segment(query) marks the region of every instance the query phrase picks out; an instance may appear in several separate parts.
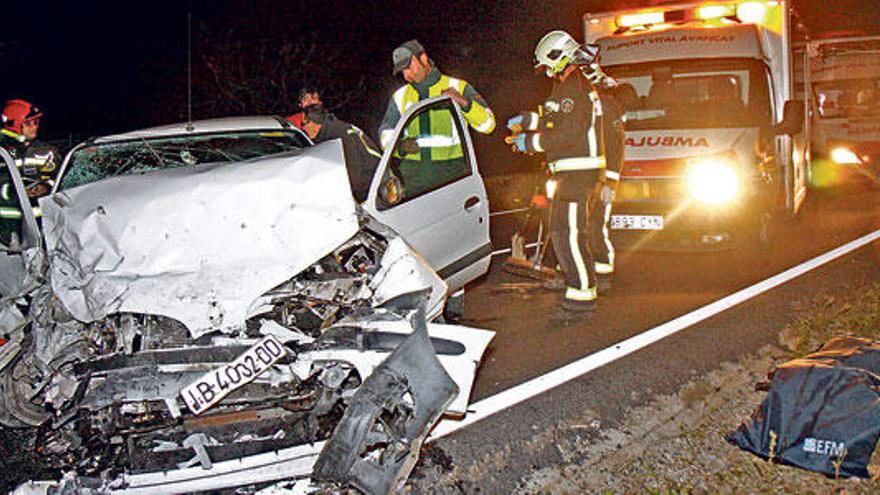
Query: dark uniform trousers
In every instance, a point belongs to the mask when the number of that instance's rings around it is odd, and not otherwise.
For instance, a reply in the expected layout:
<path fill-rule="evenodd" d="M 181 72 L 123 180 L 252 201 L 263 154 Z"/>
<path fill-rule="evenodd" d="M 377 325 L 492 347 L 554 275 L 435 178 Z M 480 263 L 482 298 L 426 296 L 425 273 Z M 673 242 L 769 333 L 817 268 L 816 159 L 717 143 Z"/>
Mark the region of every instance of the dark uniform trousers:
<path fill-rule="evenodd" d="M 597 171 L 572 171 L 553 174 L 557 184 L 557 192 L 554 196 L 551 208 L 549 229 L 553 247 L 564 276 L 566 285 L 565 300 L 576 305 L 579 303 L 590 304 L 596 299 L 596 274 L 593 254 L 590 248 L 590 228 L 593 223 L 597 223 L 591 214 L 597 199 L 598 186 Z"/>

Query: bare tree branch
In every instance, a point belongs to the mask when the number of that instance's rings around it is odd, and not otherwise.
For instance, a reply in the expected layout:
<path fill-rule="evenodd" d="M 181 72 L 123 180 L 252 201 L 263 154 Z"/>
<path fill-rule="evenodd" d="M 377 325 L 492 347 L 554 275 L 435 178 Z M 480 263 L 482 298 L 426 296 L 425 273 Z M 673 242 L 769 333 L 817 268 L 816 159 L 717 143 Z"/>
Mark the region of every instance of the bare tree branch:
<path fill-rule="evenodd" d="M 362 98 L 366 88 L 363 78 L 356 81 L 343 81 L 338 78 L 334 66 L 345 61 L 341 48 L 333 44 L 320 43 L 317 34 L 287 34 L 288 38 L 273 36 L 262 33 L 258 36 L 247 36 L 234 29 L 214 34 L 201 25 L 194 45 L 197 50 L 194 57 L 200 61 L 201 77 L 196 78 L 200 83 L 194 90 L 195 105 L 201 118 L 234 114 L 288 114 L 297 111 L 296 97 L 300 89 L 306 85 L 320 89 L 327 108 L 334 110 Z"/>

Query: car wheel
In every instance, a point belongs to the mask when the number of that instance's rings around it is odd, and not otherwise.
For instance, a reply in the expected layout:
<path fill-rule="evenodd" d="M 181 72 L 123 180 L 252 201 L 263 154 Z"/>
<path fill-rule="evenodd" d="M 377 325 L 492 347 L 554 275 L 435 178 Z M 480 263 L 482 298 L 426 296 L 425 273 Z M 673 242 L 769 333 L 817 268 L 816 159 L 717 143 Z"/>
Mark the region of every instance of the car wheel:
<path fill-rule="evenodd" d="M 34 396 L 33 386 L 28 381 L 16 379 L 14 371 L 22 362 L 19 355 L 0 376 L 2 380 L 0 387 L 3 403 L 0 409 L 0 418 L 10 426 L 23 425 L 30 427 L 36 427 L 46 422 L 52 416 L 43 408 L 30 402 L 30 398 Z M 23 374 L 20 370 L 18 374 Z"/>

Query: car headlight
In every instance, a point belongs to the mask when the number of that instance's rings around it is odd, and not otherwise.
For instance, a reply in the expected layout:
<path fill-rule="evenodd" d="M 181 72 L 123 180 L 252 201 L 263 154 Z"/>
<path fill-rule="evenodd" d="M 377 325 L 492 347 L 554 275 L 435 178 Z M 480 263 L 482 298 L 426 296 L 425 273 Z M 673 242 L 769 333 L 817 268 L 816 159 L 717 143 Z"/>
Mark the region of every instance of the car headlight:
<path fill-rule="evenodd" d="M 732 158 L 724 157 L 697 158 L 689 162 L 687 177 L 688 189 L 692 197 L 701 202 L 714 205 L 719 205 L 732 201 L 738 194 L 740 187 L 740 179 L 736 172 L 736 164 Z"/>
<path fill-rule="evenodd" d="M 861 161 L 857 155 L 852 151 L 844 147 L 840 147 L 834 149 L 831 153 L 831 157 L 834 162 L 841 165 L 856 165 L 861 163 Z"/>

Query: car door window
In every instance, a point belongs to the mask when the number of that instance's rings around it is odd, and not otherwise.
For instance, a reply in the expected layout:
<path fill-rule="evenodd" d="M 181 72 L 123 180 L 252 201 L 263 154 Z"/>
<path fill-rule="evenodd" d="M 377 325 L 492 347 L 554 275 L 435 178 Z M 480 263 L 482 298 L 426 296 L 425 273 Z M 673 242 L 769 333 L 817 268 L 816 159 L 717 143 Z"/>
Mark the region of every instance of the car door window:
<path fill-rule="evenodd" d="M 23 219 L 19 201 L 13 180 L 6 166 L 0 167 L 0 243 L 8 247 L 18 247 L 22 241 L 23 235 Z M 0 166 L 4 163 L 0 160 Z"/>
<path fill-rule="evenodd" d="M 418 197 L 471 175 L 472 169 L 465 148 L 461 125 L 452 103 L 448 100 L 443 100 L 434 105 L 427 106 L 409 118 L 396 142 L 387 167 L 382 179 L 377 209 L 384 210 Z"/>

